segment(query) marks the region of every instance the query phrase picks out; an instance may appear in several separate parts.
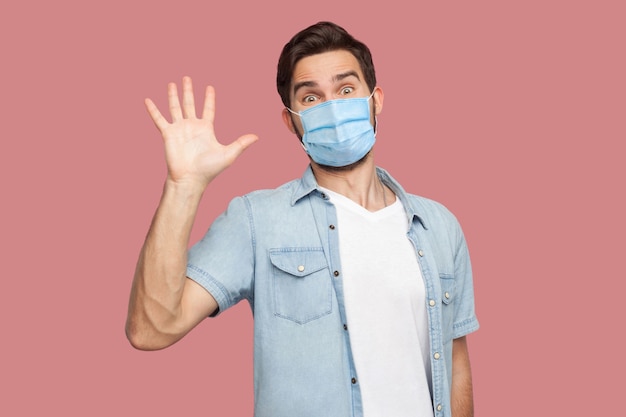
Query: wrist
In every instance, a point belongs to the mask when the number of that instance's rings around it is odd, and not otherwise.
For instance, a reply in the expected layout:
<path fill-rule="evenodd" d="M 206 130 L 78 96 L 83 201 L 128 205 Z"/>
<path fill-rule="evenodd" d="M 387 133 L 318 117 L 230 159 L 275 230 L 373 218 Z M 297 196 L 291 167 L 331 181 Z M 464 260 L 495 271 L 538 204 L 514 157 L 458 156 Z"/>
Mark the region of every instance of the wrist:
<path fill-rule="evenodd" d="M 168 176 L 166 179 L 164 186 L 164 195 L 169 195 L 177 199 L 190 200 L 200 200 L 207 185 L 199 181 L 189 180 L 174 180 Z"/>

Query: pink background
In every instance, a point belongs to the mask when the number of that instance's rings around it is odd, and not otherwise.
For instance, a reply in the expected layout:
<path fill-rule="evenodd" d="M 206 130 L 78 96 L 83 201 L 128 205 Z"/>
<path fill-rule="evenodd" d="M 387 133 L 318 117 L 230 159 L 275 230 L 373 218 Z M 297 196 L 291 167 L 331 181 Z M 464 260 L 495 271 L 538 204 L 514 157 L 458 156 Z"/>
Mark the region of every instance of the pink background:
<path fill-rule="evenodd" d="M 191 75 L 198 91 L 209 82 L 217 88 L 217 134 L 226 143 L 243 133 L 254 132 L 262 138 L 207 190 L 192 238 L 195 242 L 232 197 L 259 188 L 271 188 L 300 175 L 308 160 L 280 120 L 281 103 L 275 89 L 275 65 L 282 46 L 296 31 L 320 20 L 335 20 L 371 47 L 385 98 L 376 151 L 379 165 L 388 169 L 408 190 L 443 202 L 458 216 L 466 233 L 474 263 L 477 310 L 482 329 L 469 337 L 474 376 L 476 416 L 618 415 L 623 406 L 624 357 L 618 341 L 624 333 L 624 183 L 626 11 L 621 1 L 425 1 L 201 2 L 112 1 L 104 2 L 34 1 L 0 6 L 2 148 L 0 152 L 2 275 L 0 294 L 0 416 L 209 416 L 250 416 L 252 412 L 252 323 L 248 306 L 241 304 L 218 319 L 204 322 L 184 340 L 167 350 L 149 353 L 132 350 L 123 333 L 126 306 L 136 258 L 160 196 L 165 170 L 160 138 L 142 104 L 146 96 L 165 106 L 167 82 Z"/>

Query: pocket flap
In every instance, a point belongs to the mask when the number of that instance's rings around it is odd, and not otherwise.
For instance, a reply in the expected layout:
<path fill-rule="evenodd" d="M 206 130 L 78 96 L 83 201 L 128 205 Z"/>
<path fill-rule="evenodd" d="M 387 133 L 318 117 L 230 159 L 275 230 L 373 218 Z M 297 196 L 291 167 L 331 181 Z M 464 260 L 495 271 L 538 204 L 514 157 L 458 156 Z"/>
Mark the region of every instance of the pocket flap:
<path fill-rule="evenodd" d="M 284 248 L 278 249 L 270 249 L 270 261 L 274 266 L 287 273 L 297 277 L 303 277 L 327 267 L 326 259 L 322 249 Z"/>
<path fill-rule="evenodd" d="M 442 302 L 445 304 L 449 304 L 453 301 L 454 297 L 455 289 L 455 281 L 453 277 L 449 276 L 441 276 L 440 274 L 440 279 L 442 291 Z"/>

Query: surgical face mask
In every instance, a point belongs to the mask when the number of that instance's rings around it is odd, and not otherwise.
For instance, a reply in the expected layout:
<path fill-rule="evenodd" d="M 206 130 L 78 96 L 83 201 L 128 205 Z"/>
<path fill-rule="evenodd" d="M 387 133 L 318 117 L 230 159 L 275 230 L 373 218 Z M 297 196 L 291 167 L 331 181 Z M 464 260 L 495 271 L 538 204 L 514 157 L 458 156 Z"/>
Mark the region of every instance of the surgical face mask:
<path fill-rule="evenodd" d="M 369 101 L 374 93 L 368 97 L 330 100 L 300 112 L 295 112 L 287 108 L 292 113 L 300 117 L 304 131 L 302 142 L 304 149 L 317 164 L 338 167 L 347 166 L 360 160 L 371 150 L 375 142 L 375 132 L 370 121 L 370 110 Z"/>

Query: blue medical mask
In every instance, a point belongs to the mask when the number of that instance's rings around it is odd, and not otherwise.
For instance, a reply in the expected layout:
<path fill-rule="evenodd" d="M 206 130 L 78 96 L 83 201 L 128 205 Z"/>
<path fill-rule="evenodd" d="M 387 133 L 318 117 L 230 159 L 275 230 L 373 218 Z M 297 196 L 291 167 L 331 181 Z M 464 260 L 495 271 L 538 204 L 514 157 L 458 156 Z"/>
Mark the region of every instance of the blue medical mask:
<path fill-rule="evenodd" d="M 375 132 L 370 122 L 370 110 L 369 101 L 374 93 L 368 97 L 330 100 L 300 112 L 295 112 L 288 108 L 291 113 L 300 116 L 304 132 L 302 139 L 302 143 L 305 150 L 317 164 L 337 167 L 347 166 L 360 160 L 371 150 L 375 142 Z"/>

